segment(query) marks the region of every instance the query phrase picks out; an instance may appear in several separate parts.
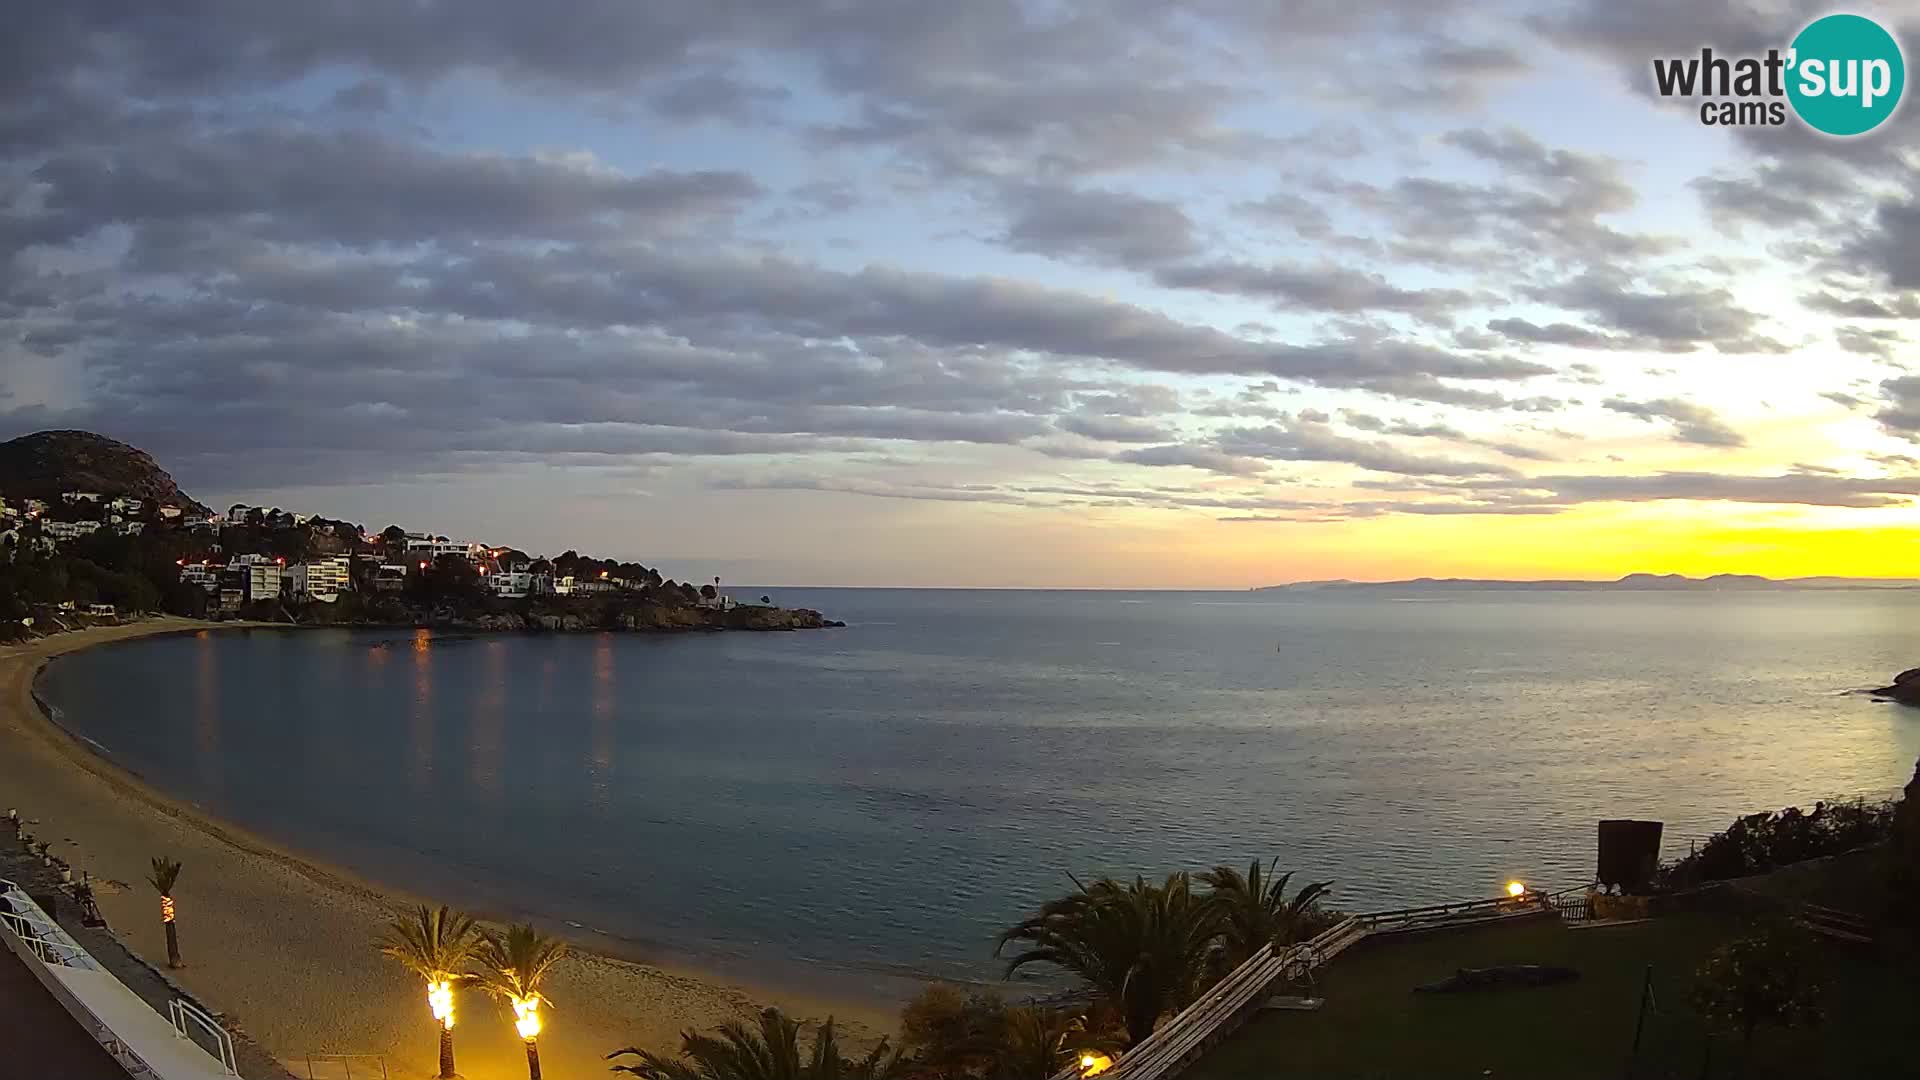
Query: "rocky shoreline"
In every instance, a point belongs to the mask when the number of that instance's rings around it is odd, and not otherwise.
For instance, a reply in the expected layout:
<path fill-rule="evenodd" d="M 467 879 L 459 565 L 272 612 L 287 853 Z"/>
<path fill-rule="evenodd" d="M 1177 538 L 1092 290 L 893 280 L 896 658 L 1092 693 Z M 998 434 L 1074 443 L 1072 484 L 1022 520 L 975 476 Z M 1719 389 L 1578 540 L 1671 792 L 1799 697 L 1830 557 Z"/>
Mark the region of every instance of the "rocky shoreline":
<path fill-rule="evenodd" d="M 1866 691 L 1873 697 L 1885 699 L 1909 706 L 1920 706 L 1920 667 L 1905 670 L 1896 675 L 1890 685 Z"/>
<path fill-rule="evenodd" d="M 302 605 L 298 610 L 282 607 L 266 620 L 296 625 L 383 628 L 430 628 L 475 633 L 514 633 L 537 632 L 570 633 L 609 632 L 665 633 L 742 631 L 753 632 L 784 632 L 845 627 L 845 622 L 829 619 L 815 609 L 741 605 L 724 610 L 694 606 L 651 604 L 548 604 L 487 610 L 447 607 L 422 608 L 396 601 L 348 607 L 319 604 Z"/>

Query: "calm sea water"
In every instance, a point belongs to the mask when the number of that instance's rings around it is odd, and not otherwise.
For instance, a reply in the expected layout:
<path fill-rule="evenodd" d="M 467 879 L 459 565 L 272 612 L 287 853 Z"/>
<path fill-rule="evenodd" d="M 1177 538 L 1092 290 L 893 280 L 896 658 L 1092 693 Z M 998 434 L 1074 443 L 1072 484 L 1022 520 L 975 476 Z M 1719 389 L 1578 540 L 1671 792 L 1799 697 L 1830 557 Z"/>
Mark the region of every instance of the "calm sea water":
<path fill-rule="evenodd" d="M 1634 815 L 1668 822 L 1668 855 L 1744 811 L 1899 787 L 1920 755 L 1920 713 L 1844 694 L 1920 661 L 1920 593 L 1664 594 L 1465 594 L 1439 599 L 1184 593 L 775 590 L 776 599 L 848 620 L 848 629 L 794 634 L 527 636 L 456 639 L 403 632 L 246 632 L 152 639 L 80 653 L 52 664 L 41 687 L 67 724 L 154 783 L 272 838 L 384 882 L 497 912 L 533 915 L 741 971 L 780 966 L 884 982 L 885 975 L 993 977 L 993 934 L 1077 875 L 1166 871 L 1263 856 L 1336 883 L 1339 904 L 1355 908 L 1488 895 L 1510 877 L 1567 886 L 1591 877 L 1595 819 Z"/>

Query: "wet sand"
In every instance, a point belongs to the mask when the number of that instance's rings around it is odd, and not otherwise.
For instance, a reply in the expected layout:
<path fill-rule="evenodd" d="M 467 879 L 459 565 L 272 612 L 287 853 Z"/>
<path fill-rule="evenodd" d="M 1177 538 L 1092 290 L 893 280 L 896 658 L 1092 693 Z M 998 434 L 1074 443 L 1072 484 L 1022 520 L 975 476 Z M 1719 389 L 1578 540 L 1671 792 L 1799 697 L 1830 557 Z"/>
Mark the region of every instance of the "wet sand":
<path fill-rule="evenodd" d="M 436 1070 L 437 1036 L 421 984 L 379 953 L 373 943 L 394 912 L 420 901 L 459 904 L 459 897 L 413 897 L 301 857 L 160 793 L 48 722 L 30 696 L 35 673 L 52 656 L 93 645 L 162 633 L 218 632 L 192 620 L 166 618 L 62 634 L 0 650 L 0 809 L 17 808 L 38 838 L 52 841 L 54 852 L 94 877 L 100 906 L 121 940 L 147 960 L 164 963 L 165 949 L 156 896 L 144 880 L 151 857 L 166 854 L 185 864 L 175 895 L 184 966 L 174 977 L 302 1075 L 308 1054 L 381 1054 L 395 1078 L 431 1077 Z M 744 986 L 697 971 L 670 969 L 582 951 L 561 966 L 549 988 L 553 1003 L 541 1041 L 542 1068 L 549 1077 L 607 1076 L 606 1052 L 629 1045 L 673 1052 L 682 1028 L 706 1029 L 769 1004 L 811 1020 L 833 1015 L 851 1042 L 868 1042 L 894 1027 L 894 1011 L 885 1003 L 839 1000 L 798 989 Z M 472 1080 L 524 1077 L 527 1064 L 508 1009 L 476 993 L 462 993 L 457 1004 L 456 1044 L 459 1072 Z"/>

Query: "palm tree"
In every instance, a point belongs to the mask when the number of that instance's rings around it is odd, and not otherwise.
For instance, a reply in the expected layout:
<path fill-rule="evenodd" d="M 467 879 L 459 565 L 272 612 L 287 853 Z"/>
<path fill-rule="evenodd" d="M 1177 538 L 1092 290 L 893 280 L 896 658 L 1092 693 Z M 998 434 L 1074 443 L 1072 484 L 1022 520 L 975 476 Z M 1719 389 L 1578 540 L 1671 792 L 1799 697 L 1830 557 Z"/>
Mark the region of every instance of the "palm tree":
<path fill-rule="evenodd" d="M 1084 1018 L 1062 1010 L 1036 1007 L 1022 1007 L 1007 1011 L 1004 1040 L 997 1049 L 992 1074 L 993 1080 L 1048 1080 L 1084 1050 L 1098 1049 L 1086 1035 Z"/>
<path fill-rule="evenodd" d="M 1254 859 L 1244 876 L 1236 869 L 1222 865 L 1200 875 L 1200 880 L 1210 888 L 1209 899 L 1218 906 L 1221 923 L 1221 943 L 1229 966 L 1238 966 L 1265 945 L 1288 946 L 1313 935 L 1326 919 L 1318 903 L 1330 891 L 1333 881 L 1316 882 L 1303 886 L 1290 900 L 1285 894 L 1292 872 L 1272 876 L 1276 860 L 1264 867 Z"/>
<path fill-rule="evenodd" d="M 150 863 L 152 872 L 148 880 L 160 895 L 161 913 L 166 940 L 169 966 L 176 969 L 183 966 L 179 951 L 175 918 L 175 903 L 172 895 L 182 868 L 182 863 L 167 857 L 154 857 Z"/>
<path fill-rule="evenodd" d="M 552 968 L 567 954 L 566 944 L 541 934 L 531 924 L 512 924 L 504 934 L 486 933 L 475 957 L 484 970 L 477 978 L 481 988 L 492 995 L 509 1001 L 515 1013 L 517 1030 L 525 1042 L 530 1080 L 542 1080 L 536 1040 L 541 1029 L 540 1008 L 550 1002 L 541 989 Z"/>
<path fill-rule="evenodd" d="M 443 906 L 435 910 L 421 904 L 410 916 L 394 920 L 380 943 L 381 951 L 424 979 L 428 985 L 428 1000 L 434 1016 L 441 1024 L 439 1047 L 439 1078 L 455 1077 L 452 1029 L 454 1025 L 453 985 L 471 977 L 460 972 L 479 948 L 482 941 L 472 918 Z"/>
<path fill-rule="evenodd" d="M 1034 915 L 1001 934 L 995 952 L 1017 940 L 1029 946 L 1007 963 L 1007 976 L 1030 964 L 1049 964 L 1076 975 L 1120 1014 L 1131 1044 L 1147 1037 L 1162 1014 L 1190 1003 L 1203 988 L 1211 945 L 1219 930 L 1218 907 L 1193 891 L 1188 873 L 1170 874 L 1161 885 L 1151 884 L 1138 876 L 1131 885 L 1104 878 L 1047 903 Z"/>
<path fill-rule="evenodd" d="M 885 1039 L 860 1061 L 841 1058 L 831 1018 L 821 1025 L 809 1054 L 803 1058 L 798 1045 L 799 1023 L 770 1008 L 760 1014 L 757 1030 L 735 1020 L 721 1025 L 718 1036 L 703 1035 L 689 1030 L 682 1033 L 681 1060 L 668 1059 L 633 1046 L 609 1053 L 606 1058 L 637 1057 L 638 1063 L 612 1065 L 611 1071 L 631 1074 L 651 1080 L 892 1080 L 904 1074 L 903 1057 L 897 1050 L 889 1054 Z"/>

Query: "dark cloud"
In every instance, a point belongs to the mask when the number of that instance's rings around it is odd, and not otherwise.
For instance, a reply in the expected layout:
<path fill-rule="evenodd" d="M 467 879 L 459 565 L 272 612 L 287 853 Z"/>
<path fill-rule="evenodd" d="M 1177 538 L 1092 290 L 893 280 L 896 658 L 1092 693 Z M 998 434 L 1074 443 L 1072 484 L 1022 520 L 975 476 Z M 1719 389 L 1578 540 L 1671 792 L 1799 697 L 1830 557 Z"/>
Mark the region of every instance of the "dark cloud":
<path fill-rule="evenodd" d="M 585 159 L 523 157 L 442 151 L 365 132 L 316 133 L 260 128 L 237 132 L 67 150 L 50 155 L 32 174 L 42 187 L 40 212 L 26 219 L 41 244 L 81 239 L 112 223 L 144 228 L 187 224 L 243 227 L 260 242 L 300 242 L 379 247 L 491 237 L 568 237 L 608 228 L 666 226 L 736 212 L 761 189 L 743 173 L 720 171 L 621 173 Z"/>
<path fill-rule="evenodd" d="M 1744 436 L 1724 423 L 1711 409 L 1681 399 L 1669 398 L 1642 401 L 1614 398 L 1603 403 L 1606 409 L 1648 421 L 1667 421 L 1673 424 L 1675 441 L 1715 447 L 1739 447 L 1747 444 Z"/>
<path fill-rule="evenodd" d="M 1452 288 L 1405 288 L 1393 285 L 1381 275 L 1332 266 L 1258 266 L 1227 261 L 1165 267 L 1154 273 L 1155 282 L 1168 288 L 1191 289 L 1252 297 L 1282 308 L 1343 313 L 1374 311 L 1396 312 L 1431 319 L 1442 319 L 1471 300 L 1469 293 Z"/>
<path fill-rule="evenodd" d="M 1764 317 L 1740 306 L 1729 289 L 1679 285 L 1654 291 L 1641 288 L 1620 276 L 1590 272 L 1561 283 L 1527 290 L 1533 298 L 1581 312 L 1602 326 L 1666 351 L 1687 352 L 1709 344 L 1722 353 L 1784 352 L 1788 347 L 1763 335 Z"/>
<path fill-rule="evenodd" d="M 1124 451 L 1114 456 L 1113 461 L 1131 464 L 1155 466 L 1183 466 L 1230 475 L 1248 476 L 1267 471 L 1269 464 L 1255 456 L 1233 454 L 1209 447 L 1178 444 L 1170 444 Z"/>
<path fill-rule="evenodd" d="M 1542 325 L 1518 318 L 1504 318 L 1488 321 L 1487 328 L 1517 342 L 1536 344 L 1552 344 L 1586 348 L 1607 349 L 1629 347 L 1631 343 L 1619 337 L 1599 333 L 1589 328 L 1562 322 Z"/>
<path fill-rule="evenodd" d="M 1906 344 L 1906 340 L 1899 332 L 1892 330 L 1843 325 L 1834 327 L 1833 333 L 1836 342 L 1841 348 L 1853 353 L 1871 356 L 1884 360 L 1891 360 L 1898 348 Z"/>
<path fill-rule="evenodd" d="M 1163 442 L 1175 437 L 1165 426 L 1150 420 L 1134 417 L 1106 415 L 1072 414 L 1059 419 L 1058 424 L 1064 430 L 1098 440 L 1131 443 Z"/>
<path fill-rule="evenodd" d="M 1874 418 L 1891 434 L 1920 443 L 1920 376 L 1907 375 L 1886 380 L 1880 384 L 1882 406 Z"/>
<path fill-rule="evenodd" d="M 1888 319 L 1920 319 L 1920 294 L 1901 294 L 1882 299 L 1868 296 L 1840 296 L 1830 292 L 1822 291 L 1801 296 L 1801 303 L 1812 311 L 1853 318 Z"/>
<path fill-rule="evenodd" d="M 1513 470 L 1501 465 L 1407 453 L 1388 443 L 1358 439 L 1341 435 L 1325 424 L 1296 420 L 1259 427 L 1228 428 L 1217 435 L 1217 448 L 1235 456 L 1276 460 L 1332 462 L 1348 464 L 1371 471 L 1422 476 L 1470 476 L 1513 475 Z"/>
<path fill-rule="evenodd" d="M 1007 192 L 1005 196 L 1012 219 L 1004 242 L 1014 250 L 1131 267 L 1149 267 L 1188 256 L 1199 248 L 1193 221 L 1174 203 L 1111 190 L 1024 186 Z"/>

